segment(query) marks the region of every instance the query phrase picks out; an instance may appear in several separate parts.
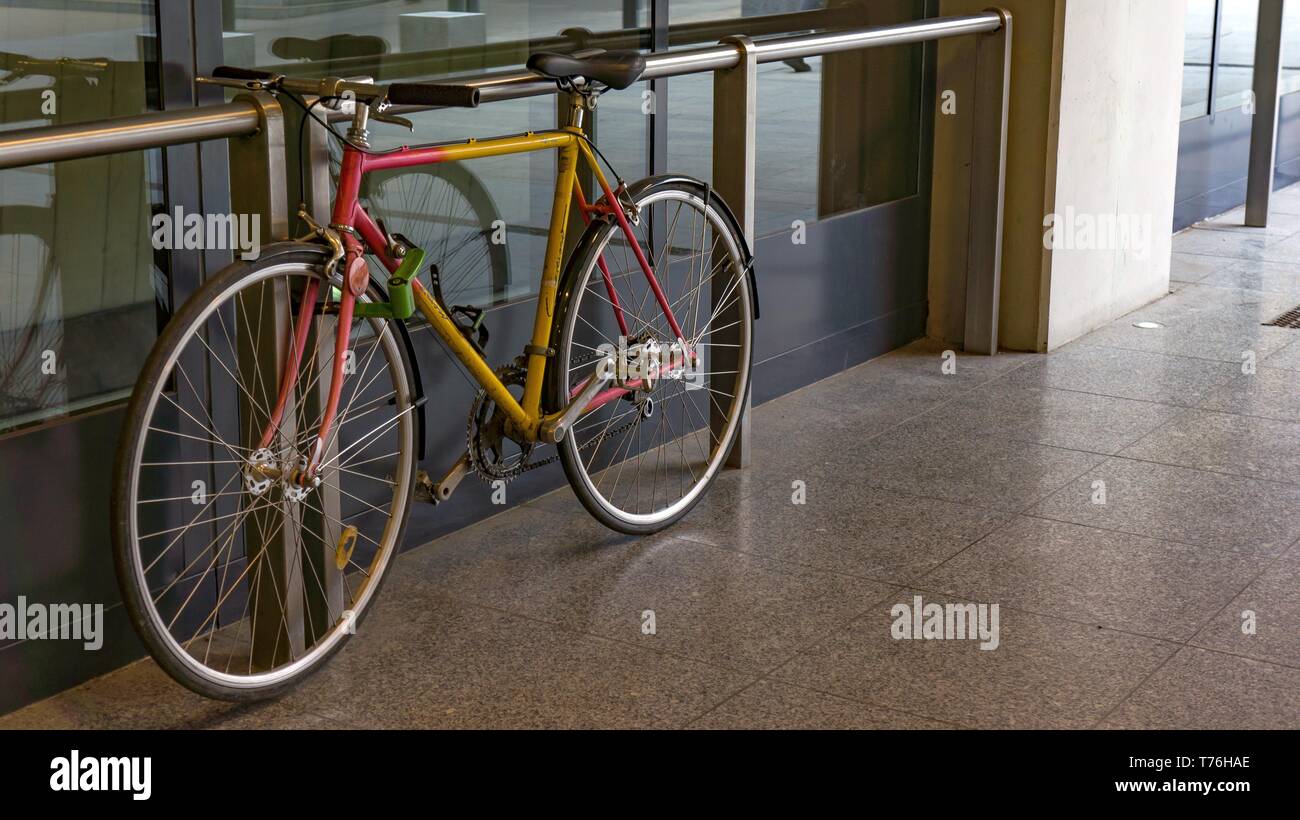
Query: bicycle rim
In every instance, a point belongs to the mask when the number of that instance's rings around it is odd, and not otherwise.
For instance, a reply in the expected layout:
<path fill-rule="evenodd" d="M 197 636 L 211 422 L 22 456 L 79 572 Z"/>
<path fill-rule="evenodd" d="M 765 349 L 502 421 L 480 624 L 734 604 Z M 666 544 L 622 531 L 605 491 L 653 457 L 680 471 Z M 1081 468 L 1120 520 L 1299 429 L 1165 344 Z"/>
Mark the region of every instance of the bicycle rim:
<path fill-rule="evenodd" d="M 333 317 L 317 316 L 285 415 L 264 455 L 255 446 L 280 388 L 266 371 L 266 361 L 283 361 L 303 284 L 320 276 L 312 266 L 288 261 L 206 287 L 163 336 L 140 381 L 147 391 L 132 402 L 124 494 L 127 533 L 118 564 L 128 603 L 155 657 L 175 678 L 204 694 L 235 698 L 271 694 L 316 668 L 343 642 L 372 603 L 401 540 L 414 468 L 414 419 L 409 369 L 392 323 L 375 319 L 354 319 L 338 418 L 325 452 L 321 485 L 294 499 L 297 488 L 287 477 L 314 445 L 334 356 Z M 261 487 L 265 475 L 249 467 L 270 463 L 283 477 Z M 322 301 L 338 293 L 333 287 L 321 287 Z M 266 331 L 277 322 L 284 335 Z"/>
<path fill-rule="evenodd" d="M 734 444 L 748 394 L 752 341 L 753 304 L 740 240 L 726 215 L 703 199 L 702 192 L 685 186 L 653 190 L 637 201 L 642 217 L 636 231 L 650 258 L 665 297 L 678 320 L 688 350 L 697 351 L 701 359 L 680 378 L 662 378 L 652 390 L 633 392 L 582 417 L 560 446 L 569 480 L 586 506 L 601 521 L 618 530 L 644 534 L 666 527 L 690 510 L 711 484 Z M 618 349 L 622 330 L 614 321 L 614 309 L 605 278 L 597 263 L 598 254 L 605 259 L 616 295 L 628 321 L 626 348 L 651 339 L 667 348 L 674 335 L 621 230 L 611 223 L 585 259 L 566 308 L 557 363 L 571 392 L 594 372 L 603 350 Z M 654 248 L 645 239 L 652 209 L 663 227 Z"/>

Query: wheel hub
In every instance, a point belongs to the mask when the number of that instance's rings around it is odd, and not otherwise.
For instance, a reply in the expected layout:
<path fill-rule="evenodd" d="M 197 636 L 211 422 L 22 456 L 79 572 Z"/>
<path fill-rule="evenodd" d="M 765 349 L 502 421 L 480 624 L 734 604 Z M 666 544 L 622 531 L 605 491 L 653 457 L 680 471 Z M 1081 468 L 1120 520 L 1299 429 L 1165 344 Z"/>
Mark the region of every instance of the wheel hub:
<path fill-rule="evenodd" d="M 243 472 L 245 489 L 253 496 L 260 497 L 266 494 L 274 483 L 278 482 L 282 485 L 285 499 L 294 503 L 301 502 L 310 492 L 322 483 L 321 476 L 308 473 L 308 459 L 304 456 L 299 456 L 295 462 L 291 459 L 283 465 L 277 462 L 275 455 L 269 448 L 261 448 L 250 456 Z"/>

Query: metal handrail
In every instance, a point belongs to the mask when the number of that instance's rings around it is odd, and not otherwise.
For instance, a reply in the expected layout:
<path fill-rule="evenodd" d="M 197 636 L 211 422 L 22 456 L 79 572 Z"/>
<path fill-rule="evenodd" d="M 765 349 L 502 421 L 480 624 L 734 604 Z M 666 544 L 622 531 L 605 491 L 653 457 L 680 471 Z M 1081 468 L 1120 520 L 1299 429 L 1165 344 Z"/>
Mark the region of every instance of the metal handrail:
<path fill-rule="evenodd" d="M 115 118 L 80 124 L 39 127 L 0 133 L 0 170 L 16 167 L 253 134 L 258 130 L 261 114 L 258 105 L 239 101 L 225 104 Z M 977 15 L 931 19 L 889 26 L 771 38 L 753 41 L 760 63 L 854 50 L 922 42 L 996 31 L 1003 26 L 1003 14 L 991 11 Z M 745 50 L 736 44 L 724 44 L 648 54 L 644 80 L 729 69 L 740 65 Z M 489 102 L 557 94 L 556 83 L 525 71 L 513 71 L 459 78 L 456 82 L 480 88 L 482 102 Z M 431 110 L 423 107 L 393 106 L 397 113 Z"/>
<path fill-rule="evenodd" d="M 387 82 L 395 72 L 403 79 L 410 77 L 410 68 L 432 61 L 447 65 L 446 74 L 464 70 L 461 66 L 479 70 L 496 68 L 516 63 L 518 54 L 547 50 L 570 51 L 580 48 L 599 48 L 609 50 L 637 50 L 651 39 L 652 30 L 645 27 L 598 31 L 572 27 L 564 30 L 558 35 L 429 50 L 332 58 L 305 64 L 291 62 L 257 67 L 270 72 L 313 77 L 336 76 L 372 76 Z M 851 6 L 839 6 L 834 8 L 745 17 L 742 25 L 749 37 L 758 37 L 845 28 L 853 13 L 862 11 Z M 668 28 L 669 46 L 714 43 L 735 33 L 736 21 L 733 17 L 671 24 Z"/>
<path fill-rule="evenodd" d="M 6 132 L 0 135 L 0 169 L 163 147 L 214 139 L 251 135 L 259 129 L 261 118 L 258 106 L 246 101 L 188 109 L 112 118 L 85 123 L 31 128 Z"/>

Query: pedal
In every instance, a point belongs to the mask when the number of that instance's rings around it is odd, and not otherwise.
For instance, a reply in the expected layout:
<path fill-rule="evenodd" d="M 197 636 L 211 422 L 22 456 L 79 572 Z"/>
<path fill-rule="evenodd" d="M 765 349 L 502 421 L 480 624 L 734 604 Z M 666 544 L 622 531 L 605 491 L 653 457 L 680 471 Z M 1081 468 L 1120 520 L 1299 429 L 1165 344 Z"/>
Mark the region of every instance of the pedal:
<path fill-rule="evenodd" d="M 349 525 L 342 532 L 336 546 L 335 555 L 335 564 L 338 570 L 343 571 L 351 560 L 352 555 L 355 549 L 358 535 L 357 527 Z"/>
<path fill-rule="evenodd" d="M 489 331 L 484 322 L 486 310 L 470 305 L 458 305 L 448 306 L 441 288 L 440 270 L 436 264 L 431 264 L 429 269 L 433 295 L 438 304 L 442 307 L 465 338 L 481 356 L 486 356 L 485 349 L 490 336 Z"/>
<path fill-rule="evenodd" d="M 449 499 L 464 478 L 470 474 L 473 470 L 469 455 L 465 452 L 441 480 L 434 482 L 426 471 L 422 470 L 417 472 L 415 487 L 415 500 L 436 505 Z"/>
<path fill-rule="evenodd" d="M 457 305 L 452 307 L 447 311 L 462 333 L 481 355 L 485 355 L 485 348 L 490 336 L 488 329 L 483 323 L 486 312 L 482 309 L 474 306 L 464 305 Z M 467 323 L 461 323 L 462 316 Z"/>
<path fill-rule="evenodd" d="M 414 490 L 414 500 L 418 502 L 437 504 L 439 500 L 435 493 L 435 485 L 428 473 L 423 470 L 419 470 L 416 476 L 416 480 Z"/>

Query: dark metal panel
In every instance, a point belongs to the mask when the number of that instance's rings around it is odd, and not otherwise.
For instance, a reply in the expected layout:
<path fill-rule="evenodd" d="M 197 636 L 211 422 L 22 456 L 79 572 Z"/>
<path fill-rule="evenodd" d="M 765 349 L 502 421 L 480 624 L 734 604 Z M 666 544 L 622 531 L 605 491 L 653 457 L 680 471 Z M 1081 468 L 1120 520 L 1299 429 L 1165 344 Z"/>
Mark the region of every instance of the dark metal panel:
<path fill-rule="evenodd" d="M 108 535 L 110 474 L 123 413 L 114 409 L 0 438 L 0 521 L 4 522 L 8 547 L 0 561 L 0 601 L 16 605 L 19 595 L 36 604 L 102 604 L 105 608 L 105 644 L 97 651 L 86 651 L 80 643 L 70 641 L 30 640 L 0 648 L 0 713 L 10 711 L 140 657 L 144 650 L 131 631 L 109 626 L 118 622 L 121 610 Z"/>
<path fill-rule="evenodd" d="M 760 301 L 769 307 L 758 324 L 755 357 L 754 403 L 766 401 L 884 353 L 923 336 L 926 313 L 928 250 L 923 240 L 926 212 L 922 197 L 911 198 L 807 225 L 807 246 L 794 246 L 786 233 L 760 239 L 756 249 Z M 861 347 L 844 346 L 845 338 L 870 337 Z M 881 328 L 896 325 L 895 329 L 881 335 Z"/>

